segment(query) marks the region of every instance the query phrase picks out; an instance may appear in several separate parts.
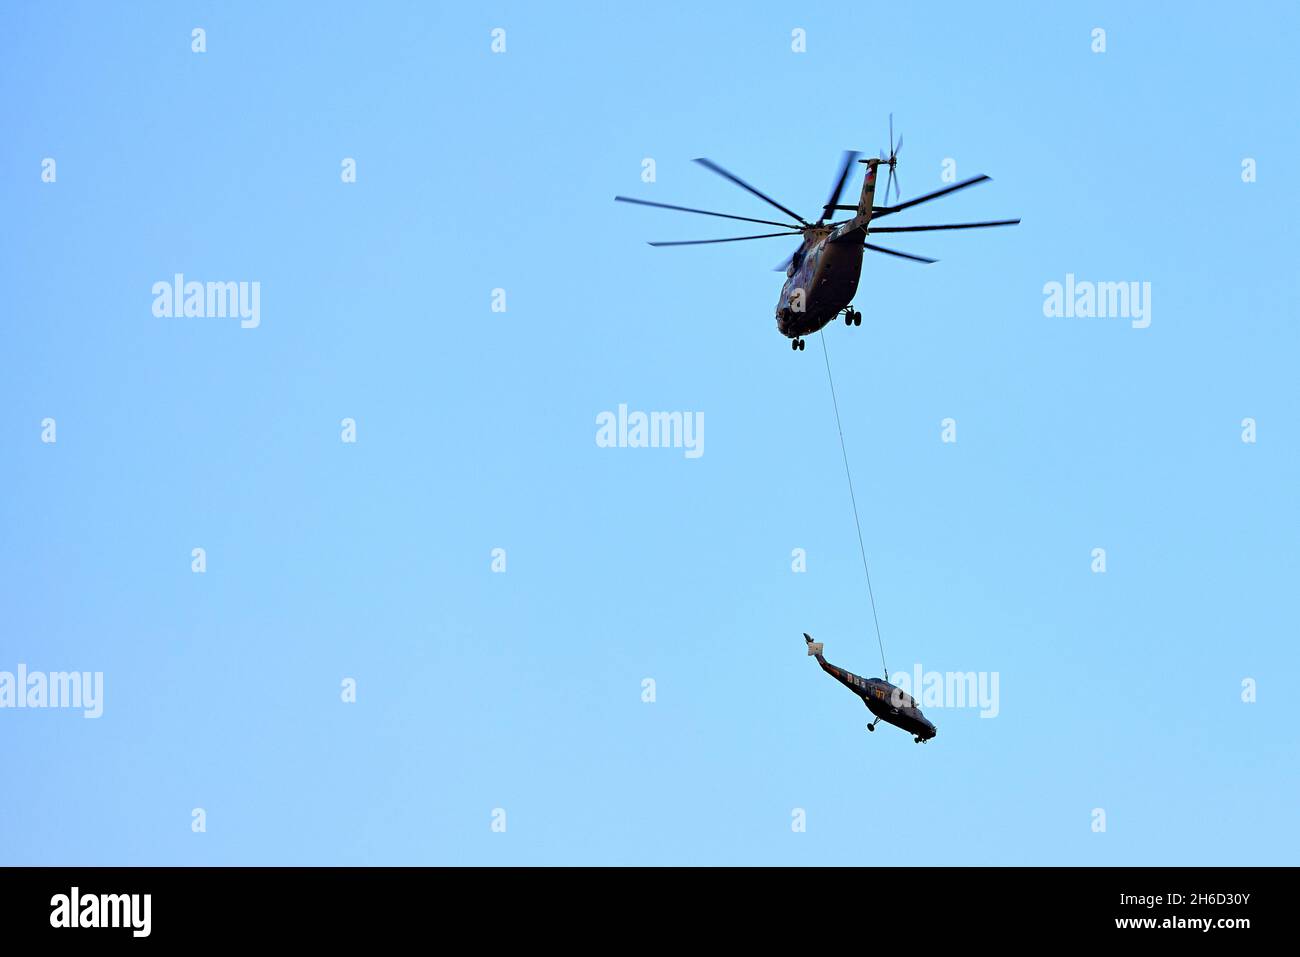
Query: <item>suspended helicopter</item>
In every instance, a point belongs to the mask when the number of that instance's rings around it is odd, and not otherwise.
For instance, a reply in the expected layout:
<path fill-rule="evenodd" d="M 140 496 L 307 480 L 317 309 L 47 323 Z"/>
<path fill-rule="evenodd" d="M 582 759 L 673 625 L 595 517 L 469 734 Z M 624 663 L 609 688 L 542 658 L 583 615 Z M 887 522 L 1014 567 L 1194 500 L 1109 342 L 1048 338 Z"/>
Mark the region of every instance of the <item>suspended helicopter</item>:
<path fill-rule="evenodd" d="M 925 743 L 937 735 L 937 727 L 925 718 L 912 697 L 885 679 L 875 678 L 863 678 L 827 662 L 822 654 L 824 644 L 814 641 L 809 634 L 804 633 L 808 656 L 814 656 L 823 670 L 860 696 L 875 718 L 866 728 L 873 733 L 879 721 L 884 721 L 912 734 L 916 743 Z"/>
<path fill-rule="evenodd" d="M 649 242 L 656 247 L 700 245 L 790 236 L 801 236 L 800 246 L 775 269 L 788 275 L 775 310 L 778 331 L 791 340 L 791 350 L 802 351 L 805 345 L 804 337 L 820 330 L 842 313 L 847 326 L 861 326 L 862 314 L 851 305 L 859 284 L 864 249 L 928 265 L 937 260 L 875 245 L 867 237 L 880 234 L 969 229 L 1016 225 L 1019 219 L 936 225 L 900 226 L 876 226 L 873 221 L 990 180 L 983 174 L 904 202 L 898 202 L 901 191 L 895 173 L 902 138 L 895 145 L 890 114 L 890 150 L 887 158 L 882 150 L 878 158 L 859 159 L 859 151 L 845 151 L 828 200 L 816 222 L 810 222 L 745 181 L 705 157 L 694 161 L 737 185 L 795 221 L 786 223 L 685 207 L 616 195 L 616 201 L 781 227 L 785 232 L 689 241 Z M 857 206 L 840 205 L 840 199 L 855 161 L 868 167 Z M 889 170 L 884 196 L 887 201 L 891 186 L 895 192 L 895 205 L 874 206 L 877 171 L 882 164 Z M 855 215 L 842 221 L 828 221 L 833 212 L 850 211 Z"/>

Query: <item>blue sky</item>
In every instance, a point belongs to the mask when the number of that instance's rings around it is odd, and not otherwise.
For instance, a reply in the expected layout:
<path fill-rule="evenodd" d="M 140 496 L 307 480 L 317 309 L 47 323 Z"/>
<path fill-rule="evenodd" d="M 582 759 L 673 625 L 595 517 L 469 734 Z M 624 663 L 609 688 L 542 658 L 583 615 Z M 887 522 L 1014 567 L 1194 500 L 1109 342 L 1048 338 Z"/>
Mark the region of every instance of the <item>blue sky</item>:
<path fill-rule="evenodd" d="M 622 7 L 546 4 L 141 4 L 18 4 L 0 12 L 0 260 L 6 291 L 0 345 L 0 670 L 103 671 L 105 714 L 1 709 L 0 864 L 777 864 L 1294 864 L 1300 784 L 1294 723 L 1297 436 L 1294 180 L 1297 13 L 1287 8 L 1226 17 L 1220 7 L 737 4 Z M 747 225 L 613 204 L 616 193 L 767 218 L 770 209 L 689 161 L 707 155 L 808 216 L 824 202 L 841 150 L 883 148 L 893 112 L 904 198 L 939 188 L 943 160 L 994 181 L 905 214 L 911 224 L 1023 216 L 1016 229 L 895 237 L 885 244 L 941 259 L 931 267 L 868 255 L 858 296 L 862 327 L 826 329 L 890 668 L 998 673 L 1000 714 L 935 708 L 938 739 L 922 748 L 888 726 L 868 736 L 864 707 L 805 658 L 801 631 L 813 632 L 833 662 L 872 676 L 879 668 L 819 341 L 794 354 L 773 325 L 785 239 L 672 250 L 644 242 L 745 234 Z M 261 324 L 153 316 L 151 286 L 174 275 L 261 283 Z M 1151 325 L 1043 316 L 1044 283 L 1079 279 L 1151 282 Z M 703 412 L 706 451 L 597 448 L 595 418 L 618 408 Z M 207 572 L 191 573 L 192 548 L 207 549 Z M 207 53 L 191 53 L 192 28 L 206 29 Z M 357 183 L 340 182 L 343 158 L 357 160 Z M 357 680 L 357 703 L 340 702 L 343 679 Z"/>

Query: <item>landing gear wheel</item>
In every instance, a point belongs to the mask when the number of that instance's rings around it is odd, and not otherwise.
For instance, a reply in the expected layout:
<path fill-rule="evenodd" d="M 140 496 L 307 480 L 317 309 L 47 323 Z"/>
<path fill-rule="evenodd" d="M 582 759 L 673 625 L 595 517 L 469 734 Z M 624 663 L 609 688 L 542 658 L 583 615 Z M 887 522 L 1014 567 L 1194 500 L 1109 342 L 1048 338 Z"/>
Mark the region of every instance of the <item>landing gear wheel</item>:
<path fill-rule="evenodd" d="M 852 312 L 846 312 L 844 318 L 846 326 L 851 326 L 854 324 Z"/>
<path fill-rule="evenodd" d="M 918 736 L 914 738 L 914 742 L 918 744 L 924 743 L 923 742 L 923 740 Z"/>
<path fill-rule="evenodd" d="M 804 351 L 805 347 L 805 340 L 801 338 L 798 341 L 798 347 L 799 351 Z"/>
<path fill-rule="evenodd" d="M 792 351 L 797 351 L 799 347 L 799 340 L 796 338 L 792 338 L 791 345 Z"/>
<path fill-rule="evenodd" d="M 869 732 L 874 732 L 875 728 L 875 722 L 871 722 L 866 727 Z"/>
<path fill-rule="evenodd" d="M 860 326 L 862 321 L 862 316 L 860 312 L 854 311 L 851 316 L 852 320 L 852 324 L 855 326 Z"/>

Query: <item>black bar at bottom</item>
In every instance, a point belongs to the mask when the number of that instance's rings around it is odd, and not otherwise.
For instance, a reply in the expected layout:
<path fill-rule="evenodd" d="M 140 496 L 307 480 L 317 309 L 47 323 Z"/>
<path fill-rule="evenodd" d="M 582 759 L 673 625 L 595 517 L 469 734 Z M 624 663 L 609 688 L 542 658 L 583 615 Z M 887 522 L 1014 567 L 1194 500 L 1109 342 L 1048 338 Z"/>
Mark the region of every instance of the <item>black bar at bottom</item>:
<path fill-rule="evenodd" d="M 979 946 L 1052 937 L 1184 942 L 1194 937 L 1233 947 L 1257 934 L 1284 934 L 1290 917 L 1284 913 L 1297 874 L 1287 868 L 705 868 L 0 868 L 0 923 L 8 943 L 31 938 L 85 944 L 140 941 L 380 943 L 432 932 L 450 944 L 461 931 L 484 935 L 493 943 L 558 941 L 615 944 L 655 939 L 662 945 L 715 938 L 769 944 L 787 934 L 811 933 L 817 941 L 840 934 L 865 944 L 875 936 L 908 950 L 948 940 Z"/>

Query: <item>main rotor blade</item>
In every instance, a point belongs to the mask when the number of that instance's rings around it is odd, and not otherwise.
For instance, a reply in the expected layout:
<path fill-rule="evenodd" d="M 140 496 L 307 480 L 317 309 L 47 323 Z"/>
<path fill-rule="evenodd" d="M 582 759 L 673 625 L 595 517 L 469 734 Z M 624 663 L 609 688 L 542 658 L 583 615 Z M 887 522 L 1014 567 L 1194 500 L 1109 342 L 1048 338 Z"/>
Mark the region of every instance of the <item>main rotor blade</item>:
<path fill-rule="evenodd" d="M 656 247 L 694 245 L 731 242 L 783 236 L 797 236 L 802 235 L 799 231 L 777 233 L 723 238 L 719 239 L 688 241 L 650 242 L 648 244 Z"/>
<path fill-rule="evenodd" d="M 892 233 L 926 231 L 966 229 L 1015 225 L 1020 223 L 1020 219 L 955 224 L 893 227 L 869 227 L 869 233 Z"/>
<path fill-rule="evenodd" d="M 860 155 L 859 151 L 844 151 L 841 169 L 830 194 L 828 201 L 823 208 L 821 219 L 824 220 L 829 213 L 836 208 L 843 191 L 851 167 Z"/>
<path fill-rule="evenodd" d="M 791 217 L 805 227 L 811 225 L 801 217 L 743 180 L 706 158 L 697 158 L 693 160 L 732 182 Z"/>
<path fill-rule="evenodd" d="M 661 203 L 620 196 L 615 196 L 615 201 L 679 211 L 683 211 L 717 217 L 769 225 L 785 227 L 789 225 L 785 223 L 752 218 Z"/>
<path fill-rule="evenodd" d="M 774 271 L 783 272 L 787 271 L 791 263 L 802 247 L 800 246 L 773 269 Z"/>
<path fill-rule="evenodd" d="M 987 175 L 983 174 L 923 196 L 887 208 L 883 211 L 874 215 L 877 217 L 892 214 L 972 186 L 990 179 Z"/>
<path fill-rule="evenodd" d="M 869 243 L 864 243 L 864 247 L 870 250 L 926 264 L 930 264 L 938 261 L 938 260 L 905 253 L 880 247 Z"/>

